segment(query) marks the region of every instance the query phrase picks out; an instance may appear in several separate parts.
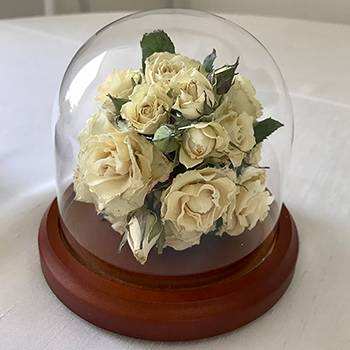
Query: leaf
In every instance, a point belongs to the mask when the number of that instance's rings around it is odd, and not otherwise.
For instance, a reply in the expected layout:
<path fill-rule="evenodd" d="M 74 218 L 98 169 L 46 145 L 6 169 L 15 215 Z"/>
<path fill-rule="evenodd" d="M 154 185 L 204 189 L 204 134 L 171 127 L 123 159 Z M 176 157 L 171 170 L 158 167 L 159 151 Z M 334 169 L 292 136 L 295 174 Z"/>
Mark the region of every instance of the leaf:
<path fill-rule="evenodd" d="M 137 84 L 136 83 L 134 79 L 132 78 L 131 77 L 132 85 L 133 90 Z"/>
<path fill-rule="evenodd" d="M 213 107 L 209 106 L 207 102 L 207 97 L 205 92 L 205 98 L 203 110 L 202 115 L 208 115 L 212 114 L 215 110 Z"/>
<path fill-rule="evenodd" d="M 170 111 L 170 115 L 173 119 L 174 117 L 174 122 L 181 121 L 179 120 L 185 119 L 181 112 L 175 109 L 171 109 Z"/>
<path fill-rule="evenodd" d="M 148 215 L 149 211 L 146 209 L 145 211 L 143 206 L 139 210 L 135 211 L 135 216 L 138 222 L 139 228 L 140 226 L 141 236 L 141 240 L 140 249 L 143 249 L 143 242 L 145 235 L 147 231 L 146 229 L 148 222 Z"/>
<path fill-rule="evenodd" d="M 162 230 L 163 230 L 163 226 L 161 220 L 155 215 L 157 214 L 153 213 L 157 218 L 157 220 L 154 224 L 149 234 L 148 238 L 148 242 L 149 244 L 152 240 L 152 239 L 161 234 Z"/>
<path fill-rule="evenodd" d="M 241 165 L 235 168 L 234 169 L 236 173 L 236 176 L 239 177 L 242 173 L 245 168 L 251 165 L 245 161 L 247 160 L 243 159 Z"/>
<path fill-rule="evenodd" d="M 236 61 L 233 65 L 225 65 L 222 67 L 214 71 L 210 74 L 208 76 L 209 81 L 213 84 L 217 94 L 222 95 L 228 92 L 232 85 L 232 81 L 234 76 L 237 74 L 236 70 L 239 64 L 239 56 Z"/>
<path fill-rule="evenodd" d="M 157 129 L 154 135 L 153 142 L 154 144 L 158 149 L 164 153 L 168 153 L 172 152 L 176 150 L 181 147 L 180 137 L 181 136 L 176 133 L 177 131 L 176 126 L 171 124 L 163 124 L 162 126 Z"/>
<path fill-rule="evenodd" d="M 256 144 L 258 144 L 268 137 L 270 135 L 279 128 L 285 125 L 283 125 L 283 124 L 278 121 L 271 118 L 266 119 L 256 123 L 254 126 L 254 135 L 256 140 Z"/>
<path fill-rule="evenodd" d="M 119 246 L 118 251 L 117 253 L 120 254 L 121 250 L 125 244 L 127 240 L 128 232 L 125 232 L 123 236 Z"/>
<path fill-rule="evenodd" d="M 207 235 L 212 236 L 216 236 L 216 234 L 219 230 L 222 225 L 223 225 L 223 220 L 221 216 L 215 223 L 215 229 L 207 233 Z"/>
<path fill-rule="evenodd" d="M 173 89 L 171 89 L 167 92 L 167 96 L 171 98 L 173 98 Z"/>
<path fill-rule="evenodd" d="M 210 167 L 221 168 L 225 166 L 225 164 L 220 161 L 220 159 L 212 157 L 208 157 L 203 160 L 204 164 L 205 164 Z"/>
<path fill-rule="evenodd" d="M 175 109 L 171 109 L 170 114 L 170 124 L 172 124 L 176 126 L 178 130 L 183 127 L 187 126 L 193 123 L 196 119 L 194 120 L 188 119 L 183 116 L 181 112 Z"/>
<path fill-rule="evenodd" d="M 100 215 L 100 220 L 103 221 L 107 220 L 108 215 L 109 214 L 103 213 L 101 214 Z"/>
<path fill-rule="evenodd" d="M 142 67 L 145 72 L 145 62 L 147 58 L 156 52 L 164 52 L 175 53 L 175 48 L 173 43 L 168 35 L 162 30 L 156 30 L 152 32 L 144 34 L 142 39 L 140 43 L 142 51 Z"/>
<path fill-rule="evenodd" d="M 176 168 L 179 164 L 180 160 L 179 162 L 179 155 L 180 153 L 178 148 L 175 152 L 175 156 L 173 162 L 173 168 Z"/>
<path fill-rule="evenodd" d="M 208 73 L 212 72 L 213 68 L 213 63 L 217 56 L 215 48 L 213 48 L 213 50 L 211 54 L 207 55 L 203 62 L 204 67 L 207 73 L 208 71 Z"/>
<path fill-rule="evenodd" d="M 184 119 L 177 123 L 174 124 L 178 127 L 178 131 L 179 129 L 180 131 L 186 129 L 192 124 L 199 119 L 188 119 L 184 118 Z"/>
<path fill-rule="evenodd" d="M 232 85 L 232 81 L 234 76 L 236 73 L 236 69 L 238 65 L 238 58 L 236 62 L 234 65 L 229 66 L 225 66 L 220 69 L 216 72 L 216 77 L 217 81 L 216 86 L 216 93 L 220 95 L 222 95 L 228 92 Z"/>
<path fill-rule="evenodd" d="M 113 104 L 115 109 L 116 109 L 116 113 L 114 114 L 119 115 L 120 113 L 120 111 L 123 105 L 131 100 L 127 99 L 123 99 L 114 97 L 112 95 L 108 94 L 107 95 L 111 100 Z"/>
<path fill-rule="evenodd" d="M 117 127 L 121 132 L 124 132 L 128 130 L 129 126 L 131 126 L 131 124 L 128 120 L 124 119 L 119 115 L 120 116 L 115 117 L 115 120 L 114 120 Z"/>

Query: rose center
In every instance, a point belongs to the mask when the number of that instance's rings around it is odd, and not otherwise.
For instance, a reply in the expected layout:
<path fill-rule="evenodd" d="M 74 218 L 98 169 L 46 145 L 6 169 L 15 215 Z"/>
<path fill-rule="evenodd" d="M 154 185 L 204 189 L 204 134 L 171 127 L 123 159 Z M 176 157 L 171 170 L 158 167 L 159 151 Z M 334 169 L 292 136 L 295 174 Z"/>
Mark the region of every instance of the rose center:
<path fill-rule="evenodd" d="M 109 166 L 105 164 L 102 164 L 98 169 L 98 174 L 99 176 L 103 176 L 106 172 L 107 171 Z"/>
<path fill-rule="evenodd" d="M 145 123 L 151 119 L 152 119 L 153 115 L 153 107 L 148 103 L 142 104 L 139 112 L 139 122 L 144 123 Z"/>
<path fill-rule="evenodd" d="M 99 176 L 107 176 L 124 175 L 129 173 L 131 164 L 130 155 L 129 157 L 128 149 L 126 145 L 121 145 L 118 149 L 110 147 L 104 149 L 104 154 L 97 163 L 99 164 Z"/>
<path fill-rule="evenodd" d="M 195 213 L 204 214 L 208 212 L 213 206 L 213 191 L 207 188 L 203 188 L 203 184 L 195 184 L 191 185 L 188 185 L 192 187 L 193 194 L 186 203 L 188 208 L 193 212 Z"/>
<path fill-rule="evenodd" d="M 171 73 L 173 70 L 172 64 L 168 61 L 163 61 L 161 65 L 158 70 L 159 74 L 163 75 L 167 73 Z"/>
<path fill-rule="evenodd" d="M 156 75 L 161 81 L 165 79 L 166 80 L 170 80 L 176 73 L 176 72 L 172 64 L 172 63 L 167 60 L 163 60 L 159 65 L 157 69 L 156 70 Z"/>
<path fill-rule="evenodd" d="M 200 129 L 194 128 L 189 131 L 189 135 L 188 146 L 191 152 L 192 153 L 197 156 L 202 156 L 208 154 L 213 150 L 215 145 L 215 141 L 214 140 L 207 137 Z"/>
<path fill-rule="evenodd" d="M 194 101 L 198 99 L 198 92 L 197 85 L 196 81 L 195 81 L 191 79 L 188 84 L 187 86 L 187 90 L 188 94 L 192 96 Z"/>

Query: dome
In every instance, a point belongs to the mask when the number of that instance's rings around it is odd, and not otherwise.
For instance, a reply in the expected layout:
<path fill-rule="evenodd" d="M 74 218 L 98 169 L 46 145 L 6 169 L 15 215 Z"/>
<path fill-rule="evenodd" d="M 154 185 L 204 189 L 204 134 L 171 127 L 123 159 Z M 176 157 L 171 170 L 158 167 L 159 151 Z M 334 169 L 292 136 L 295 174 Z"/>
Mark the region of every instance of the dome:
<path fill-rule="evenodd" d="M 267 255 L 273 243 L 277 225 L 281 212 L 286 174 L 288 169 L 293 133 L 293 118 L 289 97 L 284 81 L 277 65 L 267 50 L 255 37 L 239 26 L 220 17 L 206 13 L 189 10 L 175 10 L 171 9 L 137 13 L 112 22 L 93 35 L 78 51 L 68 66 L 61 85 L 54 114 L 57 181 L 57 194 L 60 217 L 61 232 L 73 256 L 92 271 L 113 281 L 116 271 L 123 271 L 125 278 L 132 278 L 132 273 L 137 273 L 139 277 L 152 275 L 165 277 L 186 276 L 210 272 L 237 263 L 252 256 L 258 248 L 263 246 Z M 271 118 L 280 122 L 284 125 L 264 140 L 261 152 L 261 160 L 256 168 L 262 169 L 266 174 L 266 189 L 274 199 L 264 220 L 236 235 L 201 235 L 200 243 L 182 250 L 177 250 L 170 246 L 164 248 L 161 255 L 155 248 L 150 250 L 146 263 L 141 264 L 134 258 L 133 253 L 126 243 L 120 250 L 123 237 L 101 213 L 96 210 L 96 205 L 75 200 L 76 195 L 73 184 L 74 172 L 77 167 L 80 148 L 78 137 L 84 129 L 89 118 L 101 108 L 101 102 L 96 102 L 97 89 L 106 79 L 113 70 L 140 69 L 142 64 L 142 55 L 140 41 L 145 33 L 150 33 L 156 30 L 162 30 L 168 34 L 175 46 L 176 52 L 201 62 L 215 48 L 217 57 L 214 63 L 216 68 L 229 64 L 234 64 L 239 56 L 238 73 L 252 83 L 256 91 L 256 99 L 263 107 L 263 113 L 259 121 Z M 248 82 L 245 89 L 252 89 Z M 249 267 L 253 269 L 259 261 Z M 265 256 L 260 256 L 260 261 L 264 260 Z"/>

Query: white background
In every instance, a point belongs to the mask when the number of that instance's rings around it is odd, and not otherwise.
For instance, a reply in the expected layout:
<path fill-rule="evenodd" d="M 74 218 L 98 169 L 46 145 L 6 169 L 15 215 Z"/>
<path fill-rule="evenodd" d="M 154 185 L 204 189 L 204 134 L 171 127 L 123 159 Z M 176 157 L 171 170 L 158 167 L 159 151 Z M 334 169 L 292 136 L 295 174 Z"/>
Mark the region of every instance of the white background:
<path fill-rule="evenodd" d="M 169 6 L 181 8 L 188 8 L 213 12 L 218 12 L 234 14 L 250 14 L 268 16 L 306 19 L 327 22 L 350 24 L 350 0 L 243 0 L 146 0 L 130 0 L 126 1 L 116 0 L 9 0 L 0 0 L 0 18 L 6 18 L 24 16 L 38 16 L 43 15 L 46 11 L 51 12 L 53 6 L 57 14 L 77 13 L 88 9 L 92 12 L 125 11 L 133 11 L 159 8 Z"/>

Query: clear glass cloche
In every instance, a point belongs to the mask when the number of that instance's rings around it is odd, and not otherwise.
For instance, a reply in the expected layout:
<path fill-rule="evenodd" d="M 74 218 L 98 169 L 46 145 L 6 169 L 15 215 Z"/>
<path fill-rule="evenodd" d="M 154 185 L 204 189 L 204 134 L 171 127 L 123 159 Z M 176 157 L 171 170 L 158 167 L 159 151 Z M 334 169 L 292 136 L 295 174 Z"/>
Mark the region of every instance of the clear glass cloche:
<path fill-rule="evenodd" d="M 112 22 L 93 35 L 79 50 L 71 61 L 63 78 L 54 115 L 58 203 L 59 207 L 61 234 L 72 254 L 89 269 L 113 280 L 116 271 L 124 271 L 126 276 L 131 272 L 139 275 L 178 276 L 197 274 L 219 269 L 239 262 L 253 254 L 267 240 L 272 244 L 282 206 L 286 174 L 288 169 L 293 133 L 293 118 L 289 97 L 284 81 L 277 65 L 267 50 L 255 37 L 239 26 L 218 16 L 197 11 L 168 9 L 137 13 Z M 232 67 L 239 57 L 239 63 L 231 84 L 237 91 L 228 98 L 238 99 L 233 108 L 237 118 L 244 113 L 255 118 L 251 127 L 269 118 L 284 125 L 260 143 L 261 160 L 257 161 L 253 170 L 263 172 L 266 176 L 265 194 L 269 199 L 267 212 L 253 225 L 246 225 L 231 236 L 223 230 L 219 234 L 223 211 L 215 218 L 214 227 L 199 234 L 194 244 L 178 249 L 165 231 L 161 248 L 157 243 L 147 251 L 147 261 L 141 264 L 133 255 L 127 229 L 122 235 L 116 221 L 110 217 L 118 217 L 119 208 L 125 210 L 130 203 L 126 201 L 118 203 L 113 210 L 107 211 L 106 203 L 99 205 L 93 202 L 78 200 L 73 182 L 81 151 L 82 131 L 86 129 L 88 120 L 98 112 L 113 117 L 108 119 L 112 126 L 116 123 L 117 113 L 110 112 L 97 97 L 100 93 L 97 89 L 103 84 L 113 71 L 140 70 L 142 77 L 132 79 L 132 86 L 147 83 L 142 72 L 142 55 L 140 41 L 146 33 L 151 33 L 157 30 L 165 31 L 175 46 L 175 52 L 201 63 L 215 49 L 217 56 L 213 63 L 218 76 L 221 67 Z M 182 174 L 185 180 L 191 176 L 185 172 L 200 173 L 206 167 L 221 174 L 219 169 L 203 158 L 182 168 L 175 174 L 159 175 L 158 180 L 146 189 L 142 200 L 158 201 L 159 214 L 163 211 L 165 195 L 149 197 L 153 191 L 174 185 L 175 180 Z M 236 191 L 255 191 L 240 181 L 239 163 L 227 167 L 224 161 L 222 167 L 234 174 L 235 178 L 231 179 Z M 224 99 L 217 98 L 205 113 L 202 109 L 195 120 L 204 128 L 212 121 L 209 117 Z M 196 196 L 196 206 L 189 200 L 183 205 L 195 211 L 194 207 L 200 207 L 199 212 L 207 211 L 204 190 Z M 155 131 L 145 132 L 136 129 L 135 140 L 145 140 L 153 147 Z M 112 175 L 126 164 L 112 166 L 100 159 L 98 170 Z M 240 148 L 230 139 L 228 143 L 232 149 L 242 152 L 241 161 L 248 165 L 254 144 L 247 152 Z M 240 103 L 240 93 L 253 96 L 247 105 Z M 169 89 L 165 92 L 174 105 L 177 97 L 173 93 L 176 89 Z M 176 206 L 184 199 L 177 197 L 171 202 L 166 202 L 167 207 Z M 230 221 L 233 214 L 225 203 L 225 220 Z M 203 180 L 182 186 L 192 186 L 191 191 L 203 184 Z M 246 214 L 246 218 L 260 209 L 257 203 L 250 214 Z M 102 152 L 112 152 L 108 146 L 102 146 Z M 209 72 L 201 71 L 202 75 L 209 81 Z M 131 224 L 129 219 L 124 219 L 129 228 Z M 162 225 L 167 215 L 162 213 Z M 144 240 L 143 245 L 150 244 L 149 240 Z M 165 124 L 171 119 L 167 114 Z M 202 69 L 197 67 L 196 75 Z M 130 96 L 123 97 L 130 102 Z M 216 153 L 214 159 L 221 158 Z M 260 262 L 256 261 L 250 269 Z M 170 158 L 165 154 L 164 159 Z"/>

